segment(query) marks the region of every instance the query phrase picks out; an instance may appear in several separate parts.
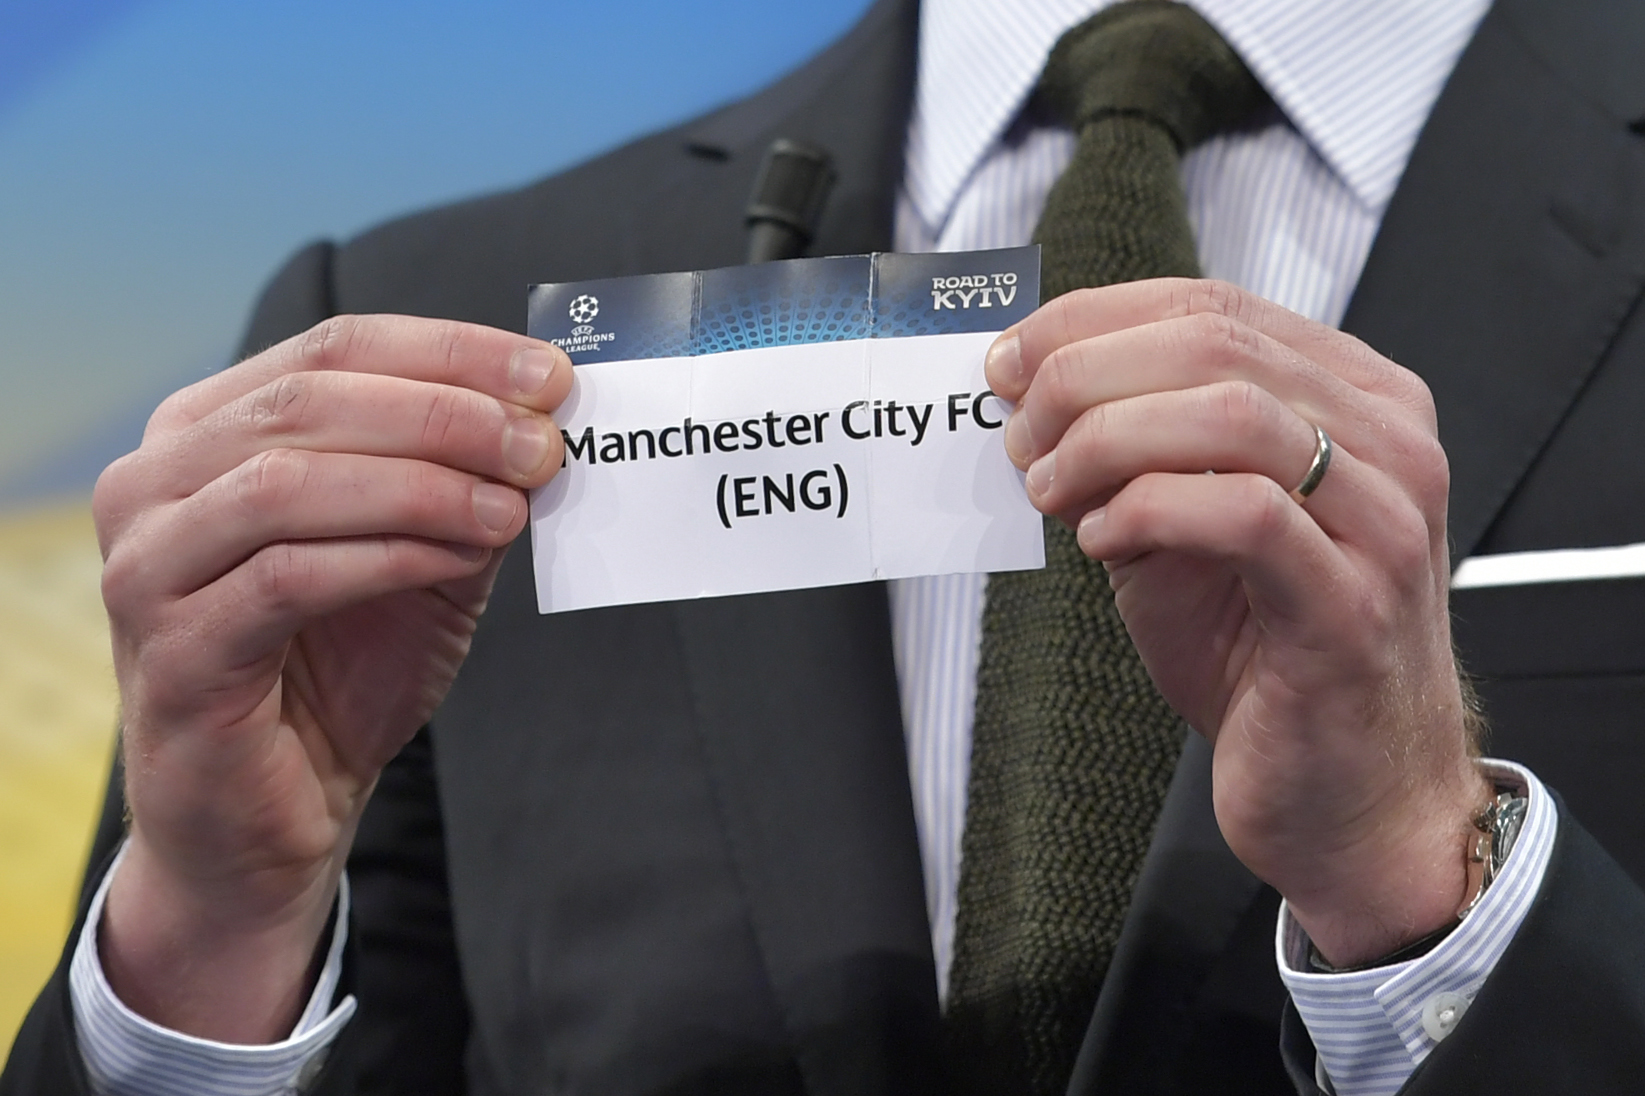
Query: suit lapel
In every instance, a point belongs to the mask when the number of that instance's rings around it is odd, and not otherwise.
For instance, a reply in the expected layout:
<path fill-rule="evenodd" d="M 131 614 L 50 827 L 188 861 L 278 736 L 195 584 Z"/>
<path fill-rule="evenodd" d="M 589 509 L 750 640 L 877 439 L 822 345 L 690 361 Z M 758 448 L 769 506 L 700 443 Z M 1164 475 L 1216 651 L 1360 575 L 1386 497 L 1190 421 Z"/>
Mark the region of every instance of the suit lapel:
<path fill-rule="evenodd" d="M 1451 471 L 1450 531 L 1456 560 L 1472 551 L 1588 382 L 1645 281 L 1645 220 L 1630 215 L 1645 203 L 1645 147 L 1627 127 L 1630 92 L 1581 66 L 1604 66 L 1603 23 L 1591 8 L 1539 1 L 1500 4 L 1488 14 L 1438 102 L 1387 213 L 1343 327 L 1423 377 L 1433 392 Z M 1596 38 L 1589 48 L 1569 41 L 1583 25 Z"/>

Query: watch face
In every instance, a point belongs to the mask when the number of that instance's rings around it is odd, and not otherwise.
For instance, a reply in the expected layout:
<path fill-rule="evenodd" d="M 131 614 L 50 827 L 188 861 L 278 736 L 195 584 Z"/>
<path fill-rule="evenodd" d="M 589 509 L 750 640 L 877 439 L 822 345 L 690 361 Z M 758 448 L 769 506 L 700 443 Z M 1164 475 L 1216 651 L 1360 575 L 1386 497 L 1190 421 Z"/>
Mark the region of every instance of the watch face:
<path fill-rule="evenodd" d="M 1521 830 L 1528 808 L 1528 799 L 1505 793 L 1498 801 L 1493 826 L 1493 837 L 1491 855 L 1493 876 L 1501 871 Z"/>

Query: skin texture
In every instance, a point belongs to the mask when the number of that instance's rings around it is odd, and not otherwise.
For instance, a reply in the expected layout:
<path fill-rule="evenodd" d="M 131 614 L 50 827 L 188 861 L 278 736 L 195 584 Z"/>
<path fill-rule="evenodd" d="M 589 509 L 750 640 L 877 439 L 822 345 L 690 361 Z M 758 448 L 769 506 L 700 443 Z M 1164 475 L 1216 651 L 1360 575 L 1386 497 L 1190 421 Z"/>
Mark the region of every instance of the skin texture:
<path fill-rule="evenodd" d="M 265 1043 L 286 1037 L 310 989 L 318 943 L 357 822 L 381 768 L 432 714 L 461 664 L 505 547 L 525 527 L 527 491 L 559 469 L 563 443 L 549 416 L 571 389 L 570 363 L 552 346 L 488 328 L 400 317 L 339 317 L 169 398 L 151 420 L 140 448 L 105 471 L 94 498 L 121 696 L 132 834 L 102 920 L 101 957 L 115 992 L 137 1012 L 176 1030 L 228 1042 Z M 1076 292 L 1049 304 L 1000 337 L 986 363 L 993 390 L 1018 403 L 1005 437 L 1035 505 L 1075 525 L 1083 550 L 1108 565 L 1126 624 L 1168 701 L 1214 744 L 1216 815 L 1235 854 L 1282 893 L 1327 960 L 1348 965 L 1380 955 L 1450 920 L 1466 899 L 1462 852 L 1469 817 L 1487 797 L 1471 759 L 1447 616 L 1446 465 L 1422 383 L 1353 339 L 1217 283 L 1165 280 Z M 1315 422 L 1338 443 L 1328 476 L 1304 507 L 1287 495 L 1312 461 Z"/>
<path fill-rule="evenodd" d="M 571 388 L 571 368 L 561 351 L 533 339 L 475 326 L 400 317 L 343 317 L 326 323 L 169 398 L 150 419 L 141 447 L 104 471 L 94 497 L 120 695 L 133 836 L 110 890 L 99 949 L 113 988 L 135 1011 L 174 1029 L 228 1042 L 259 1043 L 286 1037 L 309 990 L 313 960 L 353 833 L 379 771 L 433 712 L 461 665 L 505 547 L 525 527 L 526 490 L 547 481 L 560 465 L 562 441 L 549 416 Z"/>
<path fill-rule="evenodd" d="M 1082 551 L 1106 564 L 1128 629 L 1165 699 L 1214 745 L 1214 807 L 1234 854 L 1282 894 L 1325 958 L 1338 966 L 1366 962 L 1451 921 L 1468 896 L 1463 855 L 1471 818 L 1489 794 L 1471 759 L 1469 727 L 1448 631 L 1447 473 L 1431 399 L 1421 381 L 1356 340 L 1221 283 L 1168 279 L 1081 291 L 1060 297 L 1002 335 L 990 351 L 986 370 L 993 391 L 1018 403 L 1004 441 L 1035 506 L 1075 527 Z M 1337 447 L 1326 478 L 1304 505 L 1291 498 L 1316 450 L 1315 423 Z"/>

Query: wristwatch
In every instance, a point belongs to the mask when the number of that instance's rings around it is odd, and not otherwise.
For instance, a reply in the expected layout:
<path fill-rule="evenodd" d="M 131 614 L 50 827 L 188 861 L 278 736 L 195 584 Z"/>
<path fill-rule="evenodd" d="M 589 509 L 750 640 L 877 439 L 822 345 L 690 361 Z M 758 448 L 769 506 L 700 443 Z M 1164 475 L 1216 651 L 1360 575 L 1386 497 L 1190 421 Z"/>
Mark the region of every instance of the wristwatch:
<path fill-rule="evenodd" d="M 1477 884 L 1469 888 L 1472 896 L 1458 909 L 1455 919 L 1430 933 L 1392 952 L 1362 964 L 1344 967 L 1330 965 L 1310 942 L 1308 954 L 1309 967 L 1319 973 L 1352 973 L 1408 961 L 1425 955 L 1452 933 L 1479 905 L 1487 890 L 1505 865 L 1524 823 L 1528 807 L 1528 798 L 1500 785 L 1494 788 L 1496 794 L 1471 820 L 1474 832 L 1469 835 L 1464 857 L 1469 880 L 1478 879 Z"/>

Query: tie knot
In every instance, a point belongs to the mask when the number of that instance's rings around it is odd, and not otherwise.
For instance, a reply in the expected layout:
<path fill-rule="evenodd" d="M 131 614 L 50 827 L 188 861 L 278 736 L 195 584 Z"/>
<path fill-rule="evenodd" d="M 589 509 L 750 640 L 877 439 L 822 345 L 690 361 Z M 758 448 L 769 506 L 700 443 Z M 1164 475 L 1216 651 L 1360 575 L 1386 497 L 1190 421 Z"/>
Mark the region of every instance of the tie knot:
<path fill-rule="evenodd" d="M 1167 129 L 1182 152 L 1243 119 L 1267 99 L 1266 94 L 1234 51 L 1210 24 L 1185 4 L 1169 0 L 1128 0 L 1112 5 L 1064 34 L 1051 51 L 1036 94 L 1053 115 L 1077 130 L 1107 115 L 1144 116 Z"/>

